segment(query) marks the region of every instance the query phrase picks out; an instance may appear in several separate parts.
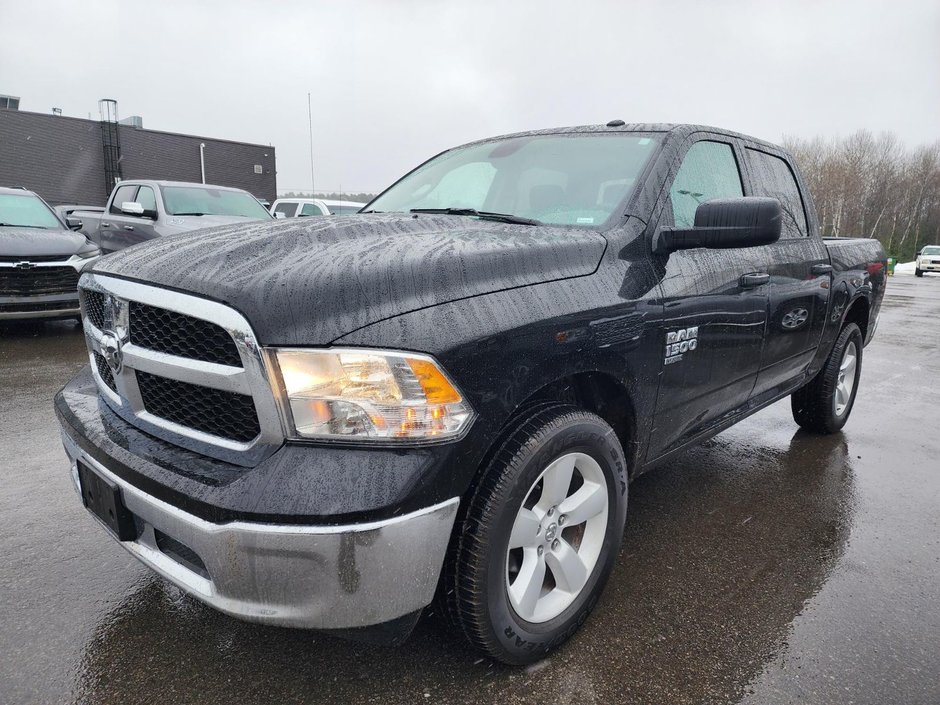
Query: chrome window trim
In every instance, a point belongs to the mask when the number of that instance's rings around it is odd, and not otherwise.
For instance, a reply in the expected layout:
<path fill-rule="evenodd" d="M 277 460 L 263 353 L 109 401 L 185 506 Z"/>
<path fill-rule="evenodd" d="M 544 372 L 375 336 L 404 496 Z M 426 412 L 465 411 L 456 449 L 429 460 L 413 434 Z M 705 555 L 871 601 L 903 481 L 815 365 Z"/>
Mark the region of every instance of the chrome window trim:
<path fill-rule="evenodd" d="M 268 361 L 248 322 L 239 312 L 224 304 L 184 293 L 99 274 L 85 273 L 80 277 L 79 288 L 112 296 L 111 332 L 121 339 L 122 366 L 119 371 L 111 370 L 118 393 L 112 392 L 99 376 L 92 352 L 101 353 L 101 343 L 106 334 L 91 323 L 83 308 L 83 327 L 89 351 L 92 373 L 104 402 L 123 419 L 144 431 L 176 445 L 228 462 L 250 467 L 271 454 L 283 443 L 285 437 L 277 402 L 269 382 Z M 145 410 L 136 378 L 136 370 L 187 383 L 252 396 L 260 428 L 260 434 L 250 442 L 240 442 L 216 436 L 164 419 Z M 225 329 L 232 338 L 242 363 L 242 368 L 191 359 L 149 349 L 129 342 L 129 301 L 134 301 L 210 322 Z"/>

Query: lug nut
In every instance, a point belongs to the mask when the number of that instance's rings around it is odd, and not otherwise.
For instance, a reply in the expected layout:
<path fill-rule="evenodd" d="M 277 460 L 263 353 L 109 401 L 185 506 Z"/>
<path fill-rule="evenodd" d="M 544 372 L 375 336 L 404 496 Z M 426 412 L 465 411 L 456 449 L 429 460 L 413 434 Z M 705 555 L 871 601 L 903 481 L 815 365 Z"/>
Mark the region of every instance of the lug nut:
<path fill-rule="evenodd" d="M 540 545 L 537 549 L 537 553 L 540 557 L 544 552 L 544 547 Z"/>
<path fill-rule="evenodd" d="M 547 514 L 549 516 L 553 516 L 554 512 L 554 508 L 553 507 L 548 509 Z"/>
<path fill-rule="evenodd" d="M 558 519 L 558 524 L 559 526 L 563 525 L 566 521 L 567 518 L 566 515 L 560 515 Z"/>
<path fill-rule="evenodd" d="M 552 543 L 552 547 L 553 551 L 558 549 L 560 545 L 560 541 L 556 538 Z"/>

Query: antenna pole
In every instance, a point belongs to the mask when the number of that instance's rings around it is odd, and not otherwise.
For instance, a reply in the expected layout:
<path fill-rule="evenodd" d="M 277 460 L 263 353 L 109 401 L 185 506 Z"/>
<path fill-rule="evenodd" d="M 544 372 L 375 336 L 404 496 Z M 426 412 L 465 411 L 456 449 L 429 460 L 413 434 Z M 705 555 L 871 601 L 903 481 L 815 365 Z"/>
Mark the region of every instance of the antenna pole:
<path fill-rule="evenodd" d="M 310 157 L 311 183 L 311 197 L 314 197 L 315 193 L 314 170 L 314 160 L 312 136 L 312 118 L 311 97 L 311 93 L 308 91 L 308 125 L 309 135 Z"/>

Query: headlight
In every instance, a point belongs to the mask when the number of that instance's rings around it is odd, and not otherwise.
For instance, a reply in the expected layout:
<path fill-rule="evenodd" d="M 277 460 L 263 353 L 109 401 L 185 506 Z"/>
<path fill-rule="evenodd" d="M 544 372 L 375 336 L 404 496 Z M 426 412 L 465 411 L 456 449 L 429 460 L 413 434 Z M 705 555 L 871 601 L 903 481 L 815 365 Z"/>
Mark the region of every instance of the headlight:
<path fill-rule="evenodd" d="M 356 349 L 331 349 L 319 350 L 277 349 L 275 354 L 294 437 L 300 438 L 411 441 L 442 440 L 460 435 L 472 420 L 473 412 L 456 387 L 430 357 L 416 354 Z"/>

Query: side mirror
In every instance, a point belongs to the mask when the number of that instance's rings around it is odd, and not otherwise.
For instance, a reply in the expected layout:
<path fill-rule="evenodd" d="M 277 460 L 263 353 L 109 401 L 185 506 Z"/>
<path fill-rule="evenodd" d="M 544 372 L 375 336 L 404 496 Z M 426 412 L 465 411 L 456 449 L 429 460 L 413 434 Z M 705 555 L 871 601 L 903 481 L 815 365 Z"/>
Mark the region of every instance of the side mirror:
<path fill-rule="evenodd" d="M 144 208 L 141 203 L 133 202 L 123 202 L 121 205 L 121 210 L 124 214 L 156 220 L 158 216 L 156 210 L 149 210 Z"/>
<path fill-rule="evenodd" d="M 694 228 L 661 228 L 653 242 L 653 251 L 658 254 L 665 254 L 677 250 L 699 248 L 727 249 L 760 246 L 776 242 L 781 235 L 782 221 L 782 209 L 778 199 L 763 197 L 740 197 L 742 198 L 713 199 L 699 205 L 695 212 Z"/>
<path fill-rule="evenodd" d="M 286 218 L 286 214 L 280 211 L 274 211 L 273 215 L 275 219 L 282 219 Z"/>
<path fill-rule="evenodd" d="M 78 231 L 82 229 L 83 225 L 83 221 L 77 217 L 68 216 L 64 219 L 69 230 Z"/>

